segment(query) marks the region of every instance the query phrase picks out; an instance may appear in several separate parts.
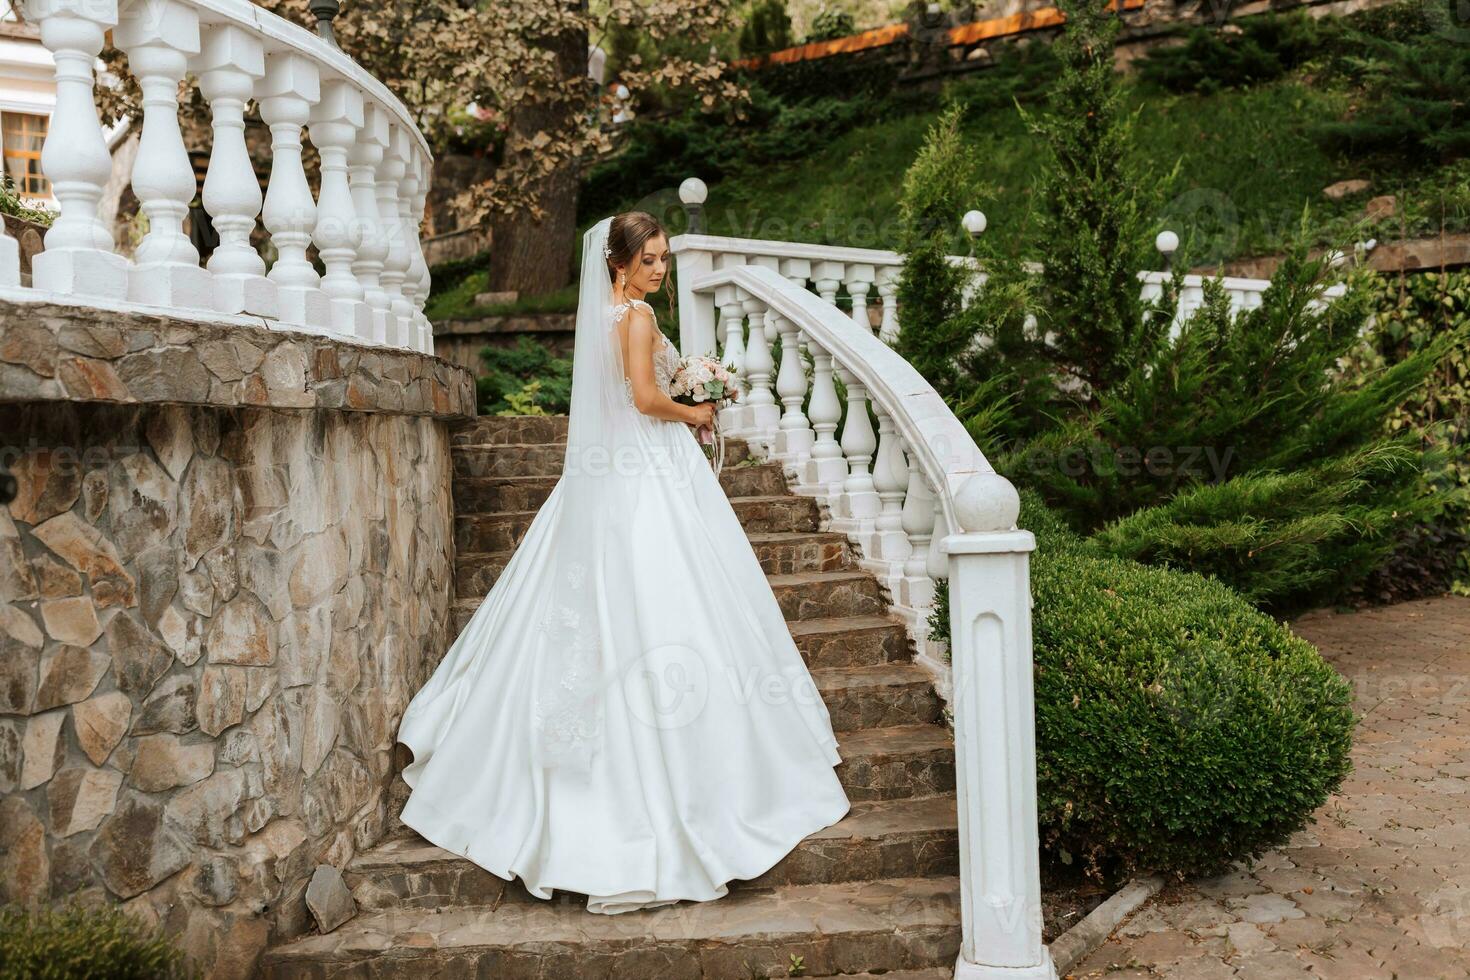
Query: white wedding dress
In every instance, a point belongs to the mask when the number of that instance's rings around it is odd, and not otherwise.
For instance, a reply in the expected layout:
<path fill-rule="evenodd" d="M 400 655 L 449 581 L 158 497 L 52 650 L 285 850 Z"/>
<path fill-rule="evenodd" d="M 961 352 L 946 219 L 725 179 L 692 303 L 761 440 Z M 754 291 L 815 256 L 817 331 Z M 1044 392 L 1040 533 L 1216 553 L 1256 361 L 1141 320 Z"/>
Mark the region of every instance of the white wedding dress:
<path fill-rule="evenodd" d="M 843 818 L 850 804 L 832 767 L 841 762 L 828 715 L 748 539 L 689 427 L 645 416 L 632 406 L 613 326 L 619 317 L 600 257 L 610 218 L 586 235 L 575 348 L 567 462 L 561 477 L 495 585 L 403 717 L 397 736 L 415 755 L 403 775 L 412 790 L 401 819 L 429 841 L 507 879 L 519 876 L 533 896 L 549 899 L 554 888 L 588 895 L 588 910 L 607 913 L 722 897 L 730 880 L 755 878 L 773 866 L 803 838 Z M 679 356 L 666 339 L 654 355 L 656 381 L 666 392 Z"/>

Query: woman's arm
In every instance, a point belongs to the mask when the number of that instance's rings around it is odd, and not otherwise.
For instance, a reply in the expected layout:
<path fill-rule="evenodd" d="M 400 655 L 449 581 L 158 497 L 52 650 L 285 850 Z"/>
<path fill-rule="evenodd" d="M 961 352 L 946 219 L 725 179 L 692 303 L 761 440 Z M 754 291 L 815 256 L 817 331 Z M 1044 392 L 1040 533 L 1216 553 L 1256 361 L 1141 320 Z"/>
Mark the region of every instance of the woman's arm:
<path fill-rule="evenodd" d="M 627 374 L 632 387 L 634 406 L 642 413 L 651 417 L 694 425 L 708 424 L 710 412 L 697 406 L 685 405 L 674 401 L 659 388 L 655 380 L 653 365 L 654 345 L 659 342 L 658 333 L 651 314 L 645 310 L 635 307 L 629 311 L 628 340 Z"/>

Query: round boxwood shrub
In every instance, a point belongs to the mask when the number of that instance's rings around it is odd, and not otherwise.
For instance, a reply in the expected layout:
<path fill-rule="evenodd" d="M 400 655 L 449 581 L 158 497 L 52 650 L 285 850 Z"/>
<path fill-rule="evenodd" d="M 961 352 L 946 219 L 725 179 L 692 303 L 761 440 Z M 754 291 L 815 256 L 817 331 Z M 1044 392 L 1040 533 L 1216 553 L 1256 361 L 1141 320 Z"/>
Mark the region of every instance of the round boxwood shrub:
<path fill-rule="evenodd" d="M 12 905 L 0 909 L 0 980 L 182 980 L 199 975 L 187 958 L 159 932 L 151 931 L 116 907 L 89 907 L 74 904 L 57 909 L 27 910 Z"/>
<path fill-rule="evenodd" d="M 1092 872 L 1112 878 L 1142 869 L 1188 876 L 1221 873 L 1232 863 L 1285 843 L 1337 789 L 1348 772 L 1353 719 L 1350 686 L 1307 642 L 1214 579 L 1097 554 L 1030 492 L 1023 494 L 1022 525 L 1037 534 L 1038 548 L 1031 558 L 1040 830 L 1044 848 L 1062 861 L 1082 861 Z"/>

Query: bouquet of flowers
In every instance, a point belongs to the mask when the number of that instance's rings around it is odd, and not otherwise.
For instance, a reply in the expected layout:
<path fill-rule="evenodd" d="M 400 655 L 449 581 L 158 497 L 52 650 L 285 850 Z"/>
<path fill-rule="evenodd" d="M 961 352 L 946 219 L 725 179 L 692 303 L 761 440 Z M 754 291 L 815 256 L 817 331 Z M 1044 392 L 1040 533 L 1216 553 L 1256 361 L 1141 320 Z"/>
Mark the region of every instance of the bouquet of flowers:
<path fill-rule="evenodd" d="M 677 402 L 690 405 L 712 402 L 719 408 L 739 398 L 738 377 L 733 368 L 725 365 L 715 358 L 702 355 L 691 355 L 682 359 L 671 381 L 671 397 Z M 717 413 L 712 429 L 701 428 L 696 433 L 717 476 L 724 462 L 724 438 L 719 426 Z"/>

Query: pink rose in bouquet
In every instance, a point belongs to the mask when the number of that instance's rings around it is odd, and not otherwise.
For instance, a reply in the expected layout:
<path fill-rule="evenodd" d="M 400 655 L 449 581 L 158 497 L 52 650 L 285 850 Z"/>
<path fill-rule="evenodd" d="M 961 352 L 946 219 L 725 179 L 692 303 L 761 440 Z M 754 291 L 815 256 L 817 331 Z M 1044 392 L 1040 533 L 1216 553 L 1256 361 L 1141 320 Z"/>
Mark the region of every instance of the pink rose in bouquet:
<path fill-rule="evenodd" d="M 718 409 L 739 398 L 738 375 L 732 367 L 722 364 L 717 358 L 701 355 L 683 357 L 672 379 L 670 393 L 675 402 L 691 405 L 712 401 Z M 713 429 L 699 428 L 697 435 L 709 458 L 715 461 L 716 473 L 723 463 L 723 439 L 719 437 L 718 414 Z"/>

